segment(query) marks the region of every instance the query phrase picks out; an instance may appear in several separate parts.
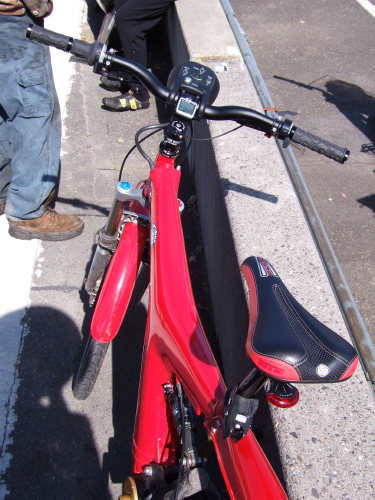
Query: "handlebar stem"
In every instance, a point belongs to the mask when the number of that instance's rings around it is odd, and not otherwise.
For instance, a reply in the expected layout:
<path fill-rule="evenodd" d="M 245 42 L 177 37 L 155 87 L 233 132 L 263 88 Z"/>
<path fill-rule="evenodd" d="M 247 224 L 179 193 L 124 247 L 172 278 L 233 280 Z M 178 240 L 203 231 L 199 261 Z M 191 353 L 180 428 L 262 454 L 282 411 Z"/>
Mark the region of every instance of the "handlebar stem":
<path fill-rule="evenodd" d="M 186 134 L 187 130 L 187 126 L 188 122 L 179 118 L 172 116 L 171 120 L 165 133 L 165 139 L 161 142 L 160 147 L 160 153 L 164 156 L 171 158 L 177 157 L 180 151 L 181 144 Z"/>

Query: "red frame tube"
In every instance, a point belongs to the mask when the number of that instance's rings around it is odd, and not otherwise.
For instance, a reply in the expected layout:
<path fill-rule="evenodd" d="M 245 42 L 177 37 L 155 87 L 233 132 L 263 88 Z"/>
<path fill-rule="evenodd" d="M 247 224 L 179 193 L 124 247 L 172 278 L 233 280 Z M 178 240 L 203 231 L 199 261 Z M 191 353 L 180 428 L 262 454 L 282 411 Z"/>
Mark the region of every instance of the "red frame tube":
<path fill-rule="evenodd" d="M 163 385 L 180 381 L 196 413 L 205 415 L 205 425 L 212 437 L 223 476 L 231 499 L 242 500 L 286 500 L 286 496 L 275 474 L 251 431 L 236 444 L 229 438 L 224 440 L 221 434 L 224 396 L 226 387 L 201 325 L 194 301 L 188 269 L 177 198 L 180 176 L 180 172 L 174 169 L 174 161 L 159 155 L 151 174 L 151 274 L 149 296 L 149 312 L 145 342 L 135 430 L 133 438 L 133 473 L 142 473 L 144 467 L 152 462 L 163 464 L 177 463 L 179 458 L 179 444 L 169 410 L 165 401 Z"/>

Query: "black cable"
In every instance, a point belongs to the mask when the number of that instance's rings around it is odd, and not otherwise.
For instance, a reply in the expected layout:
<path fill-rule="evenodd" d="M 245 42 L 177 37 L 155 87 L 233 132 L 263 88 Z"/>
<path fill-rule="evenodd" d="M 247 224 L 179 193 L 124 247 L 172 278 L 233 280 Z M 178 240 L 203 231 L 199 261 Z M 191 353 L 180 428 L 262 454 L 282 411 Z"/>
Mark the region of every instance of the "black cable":
<path fill-rule="evenodd" d="M 141 155 L 145 158 L 148 163 L 149 163 L 150 169 L 154 169 L 154 164 L 153 160 L 149 157 L 141 147 L 140 145 L 143 140 L 157 132 L 168 127 L 169 125 L 169 121 L 168 123 L 153 125 L 146 126 L 138 130 L 135 136 L 135 140 L 136 146 Z M 151 129 L 156 129 L 156 130 L 140 141 L 139 136 L 144 132 L 148 130 L 153 130 Z"/>
<path fill-rule="evenodd" d="M 144 141 L 156 133 L 168 127 L 169 123 L 163 123 L 165 124 L 160 124 L 145 126 L 138 130 L 135 136 L 135 145 L 129 150 L 124 159 L 121 165 L 119 175 L 119 181 L 121 181 L 122 174 L 124 166 L 130 155 L 133 151 L 137 148 L 140 153 L 146 160 L 149 163 L 150 169 L 154 169 L 154 163 L 152 159 L 147 155 L 140 145 Z M 230 130 L 225 132 L 214 137 L 204 138 L 197 138 L 192 136 L 186 135 L 186 137 L 189 141 L 185 149 L 182 154 L 179 158 L 180 165 L 193 141 L 209 141 L 214 140 L 229 134 L 243 127 L 243 125 L 240 125 Z M 154 129 L 150 134 L 139 140 L 139 137 L 143 132 Z"/>
<path fill-rule="evenodd" d="M 136 146 L 134 145 L 128 152 L 124 158 L 123 162 L 122 163 L 120 168 L 118 181 L 121 182 L 121 180 L 123 169 L 127 160 L 132 152 L 135 150 Z M 147 138 L 146 136 L 145 139 Z"/>
<path fill-rule="evenodd" d="M 243 127 L 245 125 L 240 125 L 230 130 L 216 136 L 207 138 L 198 138 L 191 136 L 186 136 L 188 139 L 196 141 L 209 141 L 214 140 L 229 134 Z"/>
<path fill-rule="evenodd" d="M 186 155 L 188 150 L 190 147 L 192 143 L 192 141 L 193 140 L 189 139 L 189 143 L 188 144 L 185 148 L 181 155 L 178 159 L 178 163 L 181 165 Z"/>
<path fill-rule="evenodd" d="M 181 166 L 182 162 L 186 155 L 188 150 L 190 147 L 192 143 L 192 141 L 208 141 L 217 139 L 233 132 L 244 126 L 240 125 L 232 129 L 217 136 L 203 139 L 196 138 L 191 135 L 185 135 L 185 136 L 189 141 L 185 149 L 181 155 L 178 159 Z M 192 121 L 190 124 L 191 132 L 192 130 Z"/>
<path fill-rule="evenodd" d="M 142 148 L 140 147 L 140 143 L 141 143 L 153 135 L 167 126 L 169 125 L 167 124 L 158 124 L 160 125 L 156 125 L 145 127 L 137 131 L 141 133 L 149 128 L 153 128 L 157 127 L 156 130 L 155 130 L 140 140 L 130 149 L 124 158 L 124 159 L 121 165 L 119 175 L 119 182 L 121 181 L 122 173 L 126 162 L 133 151 L 137 148 L 140 153 L 142 154 Z M 149 157 L 148 157 L 147 161 L 151 161 Z M 139 135 L 138 133 L 136 134 Z"/>

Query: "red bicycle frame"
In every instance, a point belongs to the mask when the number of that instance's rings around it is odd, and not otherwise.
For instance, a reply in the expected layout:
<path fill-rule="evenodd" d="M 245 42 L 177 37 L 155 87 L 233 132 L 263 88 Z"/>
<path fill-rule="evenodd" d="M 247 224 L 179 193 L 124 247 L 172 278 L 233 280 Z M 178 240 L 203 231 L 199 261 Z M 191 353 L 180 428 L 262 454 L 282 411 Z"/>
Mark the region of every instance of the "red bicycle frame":
<path fill-rule="evenodd" d="M 183 452 L 193 450 L 192 436 L 182 424 L 181 439 L 173 416 L 167 388 L 178 387 L 181 406 L 183 423 L 191 424 L 191 408 L 203 418 L 205 427 L 211 438 L 229 495 L 234 500 L 286 500 L 286 494 L 251 431 L 251 407 L 240 413 L 243 398 L 253 403 L 255 392 L 268 380 L 267 397 L 276 406 L 293 406 L 298 400 L 298 391 L 289 382 L 321 383 L 343 381 L 354 372 L 358 359 L 354 349 L 344 340 L 308 313 L 292 296 L 265 260 L 253 256 L 244 261 L 243 270 L 250 289 L 250 325 L 246 347 L 256 366 L 242 382 L 231 390 L 228 400 L 224 403 L 227 389 L 200 322 L 192 293 L 180 217 L 180 203 L 177 196 L 181 174 L 171 157 L 178 154 L 188 124 L 194 119 L 232 120 L 284 141 L 284 148 L 292 141 L 344 164 L 349 155 L 348 151 L 298 128 L 288 119 L 273 119 L 250 109 L 236 106 L 212 107 L 220 87 L 213 70 L 196 63 L 188 62 L 178 66 L 171 72 L 168 89 L 142 66 L 118 56 L 97 42 L 90 44 L 36 27 L 28 27 L 27 37 L 86 58 L 99 71 L 112 68 L 123 69 L 137 78 L 158 98 L 175 108 L 146 188 L 132 188 L 129 183 L 119 183 L 108 221 L 99 240 L 85 288 L 91 296 L 91 303 L 96 305 L 89 338 L 73 386 L 77 399 L 85 399 L 93 387 L 105 353 L 103 346 L 117 334 L 129 304 L 146 244 L 150 239 L 150 270 L 149 311 L 145 339 L 136 422 L 133 439 L 133 474 L 142 475 L 141 483 L 155 466 L 177 465 Z M 181 461 L 175 489 L 173 483 L 166 484 L 170 493 L 185 495 L 179 488 L 183 469 L 196 470 L 201 458 Z M 150 204 L 150 228 L 137 223 L 137 219 L 148 218 L 147 197 Z M 139 130 L 135 142 L 140 149 L 139 133 L 147 129 L 166 127 L 150 126 Z M 134 218 L 122 227 L 124 213 Z M 125 203 L 131 200 L 131 212 L 124 211 Z M 149 486 L 151 498 L 158 478 Z M 232 417 L 243 425 L 231 425 Z M 190 440 L 189 447 L 184 440 L 184 431 Z M 144 291 L 145 280 L 137 290 Z M 105 276 L 106 266 L 111 258 L 108 270 Z M 268 315 L 270 303 L 274 307 Z"/>
<path fill-rule="evenodd" d="M 166 158 L 159 154 L 151 174 L 150 200 L 151 204 L 151 268 L 149 298 L 149 311 L 145 341 L 135 430 L 133 438 L 133 474 L 140 474 L 151 462 L 167 465 L 179 462 L 179 443 L 164 392 L 164 384 L 180 382 L 197 415 L 204 415 L 206 428 L 212 439 L 225 483 L 231 498 L 238 500 L 274 500 L 287 498 L 273 470 L 252 433 L 248 432 L 242 440 L 235 444 L 231 438 L 223 439 L 222 431 L 224 404 L 223 399 L 227 389 L 200 322 L 194 301 L 186 257 L 177 196 L 181 172 L 174 168 L 174 160 Z"/>

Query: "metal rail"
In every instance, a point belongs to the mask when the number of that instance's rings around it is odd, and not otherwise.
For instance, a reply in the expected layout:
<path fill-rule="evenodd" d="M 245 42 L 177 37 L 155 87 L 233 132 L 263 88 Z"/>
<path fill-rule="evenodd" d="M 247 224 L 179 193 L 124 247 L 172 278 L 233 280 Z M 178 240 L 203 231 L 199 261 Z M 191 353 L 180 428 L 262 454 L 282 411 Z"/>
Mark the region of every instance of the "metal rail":
<path fill-rule="evenodd" d="M 375 348 L 348 285 L 344 274 L 338 261 L 308 189 L 297 161 L 291 148 L 284 149 L 279 141 L 276 141 L 280 152 L 307 220 L 311 232 L 335 294 L 353 343 L 357 350 L 361 364 L 375 399 Z M 220 0 L 226 16 L 231 27 L 250 75 L 262 104 L 263 108 L 275 108 L 246 38 L 246 34 L 240 26 L 232 8 L 229 0 Z M 272 109 L 265 113 L 272 118 L 278 117 Z"/>

